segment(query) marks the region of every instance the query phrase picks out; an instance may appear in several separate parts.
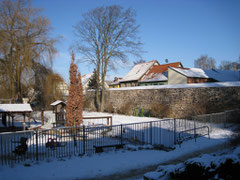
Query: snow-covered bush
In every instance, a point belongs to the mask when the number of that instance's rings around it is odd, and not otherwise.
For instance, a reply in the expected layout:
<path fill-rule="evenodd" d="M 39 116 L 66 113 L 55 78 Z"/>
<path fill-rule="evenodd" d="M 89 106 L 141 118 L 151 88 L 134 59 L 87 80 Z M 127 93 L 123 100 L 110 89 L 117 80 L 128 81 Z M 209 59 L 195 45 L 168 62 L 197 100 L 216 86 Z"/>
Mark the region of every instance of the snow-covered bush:
<path fill-rule="evenodd" d="M 200 180 L 209 179 L 225 179 L 223 180 L 230 179 L 238 179 L 239 175 L 240 165 L 240 146 L 233 151 L 230 151 L 226 154 L 222 154 L 218 155 L 214 154 L 210 155 L 206 154 L 199 157 L 190 159 L 184 162 L 185 163 L 180 163 L 176 165 L 172 165 L 160 166 L 158 168 L 155 172 L 150 172 L 145 174 L 143 178 L 147 180 L 170 179 L 177 179 L 181 180 L 192 179 L 202 179 Z"/>

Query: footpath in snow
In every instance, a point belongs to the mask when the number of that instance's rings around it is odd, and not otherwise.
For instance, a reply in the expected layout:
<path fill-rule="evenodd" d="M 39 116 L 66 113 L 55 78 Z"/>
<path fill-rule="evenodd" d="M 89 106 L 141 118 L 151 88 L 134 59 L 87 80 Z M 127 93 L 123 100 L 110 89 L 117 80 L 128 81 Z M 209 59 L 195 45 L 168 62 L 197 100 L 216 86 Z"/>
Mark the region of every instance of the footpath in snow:
<path fill-rule="evenodd" d="M 205 137 L 198 138 L 195 143 L 193 139 L 182 143 L 180 148 L 177 144 L 176 149 L 168 152 L 164 151 L 156 150 L 142 150 L 130 151 L 125 149 L 117 151 L 107 152 L 99 154 L 94 154 L 90 156 L 76 157 L 73 156 L 68 158 L 60 159 L 49 160 L 37 162 L 26 162 L 19 164 L 12 166 L 14 167 L 5 166 L 0 168 L 0 174 L 1 180 L 14 179 L 20 180 L 22 179 L 26 180 L 31 179 L 40 180 L 45 179 L 88 179 L 93 178 L 100 179 L 105 177 L 110 176 L 114 177 L 114 174 L 122 174 L 127 173 L 132 170 L 139 169 L 150 166 L 155 165 L 161 164 L 173 160 L 178 159 L 184 156 L 226 143 L 231 135 L 233 131 L 226 129 L 218 129 L 217 131 L 213 131 L 210 135 L 211 138 Z"/>

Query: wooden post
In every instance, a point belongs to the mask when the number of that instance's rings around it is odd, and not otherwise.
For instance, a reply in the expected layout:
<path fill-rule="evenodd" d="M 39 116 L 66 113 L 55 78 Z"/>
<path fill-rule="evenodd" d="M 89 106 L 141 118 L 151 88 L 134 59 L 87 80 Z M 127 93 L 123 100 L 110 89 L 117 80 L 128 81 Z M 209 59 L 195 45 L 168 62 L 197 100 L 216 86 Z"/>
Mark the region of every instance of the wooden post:
<path fill-rule="evenodd" d="M 7 114 L 8 123 L 8 127 L 12 126 L 10 124 L 10 116 L 11 115 Z"/>
<path fill-rule="evenodd" d="M 24 132 L 24 137 L 25 135 L 26 126 L 25 119 L 26 114 L 25 113 L 23 114 L 24 118 L 24 123 L 23 124 L 24 128 L 23 126 Z"/>
<path fill-rule="evenodd" d="M 44 110 L 42 108 L 41 113 L 41 125 L 44 125 Z"/>
<path fill-rule="evenodd" d="M 24 124 L 25 122 L 25 115 L 26 117 L 25 113 L 23 114 L 24 118 Z"/>
<path fill-rule="evenodd" d="M 12 127 L 14 127 L 14 116 L 15 115 L 11 114 L 12 122 Z"/>
<path fill-rule="evenodd" d="M 57 128 L 58 123 L 57 112 L 55 112 L 55 122 Z"/>
<path fill-rule="evenodd" d="M 30 113 L 28 113 L 28 122 L 30 128 Z"/>

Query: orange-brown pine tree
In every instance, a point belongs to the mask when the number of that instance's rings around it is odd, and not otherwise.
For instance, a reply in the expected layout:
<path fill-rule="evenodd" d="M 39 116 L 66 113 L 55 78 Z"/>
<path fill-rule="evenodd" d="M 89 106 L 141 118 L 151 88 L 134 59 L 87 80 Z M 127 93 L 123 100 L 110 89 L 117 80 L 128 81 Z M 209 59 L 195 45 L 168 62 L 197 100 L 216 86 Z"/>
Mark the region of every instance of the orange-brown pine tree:
<path fill-rule="evenodd" d="M 69 94 L 69 98 L 67 102 L 66 115 L 66 122 L 67 126 L 77 126 L 81 124 L 82 124 L 83 120 L 82 119 L 82 114 L 83 96 L 83 90 L 82 86 L 81 77 L 80 73 L 78 72 L 78 68 L 74 61 L 75 60 L 74 53 L 72 53 L 72 59 L 69 72 L 70 74 L 70 81 Z"/>

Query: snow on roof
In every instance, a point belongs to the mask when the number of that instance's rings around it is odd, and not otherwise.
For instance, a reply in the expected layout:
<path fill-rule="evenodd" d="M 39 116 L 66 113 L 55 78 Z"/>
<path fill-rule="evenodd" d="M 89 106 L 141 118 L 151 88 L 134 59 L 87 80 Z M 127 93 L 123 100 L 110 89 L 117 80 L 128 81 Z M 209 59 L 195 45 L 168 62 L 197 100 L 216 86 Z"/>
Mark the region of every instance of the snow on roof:
<path fill-rule="evenodd" d="M 239 81 L 240 79 L 240 73 L 239 71 L 221 70 L 205 70 L 198 68 L 182 69 L 178 68 L 168 67 L 184 75 L 185 76 L 189 77 L 204 78 L 211 78 L 221 82 L 234 81 Z"/>
<path fill-rule="evenodd" d="M 49 105 L 54 106 L 55 106 L 62 103 L 66 104 L 66 103 L 60 100 L 58 100 L 54 102 Z"/>
<path fill-rule="evenodd" d="M 130 70 L 126 76 L 124 76 L 122 80 L 119 81 L 121 82 L 132 81 L 136 81 L 140 79 L 149 69 L 151 67 L 156 63 L 159 64 L 156 60 L 152 60 L 152 61 L 141 63 L 136 65 Z"/>
<path fill-rule="evenodd" d="M 0 112 L 32 112 L 32 108 L 31 108 L 30 104 L 0 104 Z"/>
<path fill-rule="evenodd" d="M 202 83 L 186 84 L 182 84 L 166 85 L 162 85 L 144 86 L 127 87 L 121 88 L 110 88 L 109 91 L 129 90 L 136 90 L 153 89 L 167 89 L 172 88 L 170 89 L 183 88 L 197 88 L 214 87 L 240 87 L 240 81 L 235 81 L 237 82 L 226 82 L 208 83 Z"/>
<path fill-rule="evenodd" d="M 169 68 L 174 70 L 184 75 L 185 76 L 190 77 L 205 78 L 209 78 L 205 73 L 203 69 L 196 68 L 184 69 L 177 68 L 171 67 L 169 67 Z"/>
<path fill-rule="evenodd" d="M 168 79 L 164 74 L 160 73 L 152 73 L 147 75 L 139 82 L 152 82 L 163 81 L 167 81 Z"/>
<path fill-rule="evenodd" d="M 86 74 L 81 77 L 82 79 L 82 84 L 83 86 L 88 82 L 91 77 L 92 77 L 93 73 L 88 73 L 90 74 Z"/>
<path fill-rule="evenodd" d="M 147 75 L 142 78 L 140 82 L 150 82 L 163 81 L 167 81 L 168 79 L 168 67 L 182 67 L 182 66 L 181 62 L 174 62 L 176 63 L 172 63 L 160 65 L 156 65 L 151 68 L 147 74 Z"/>

